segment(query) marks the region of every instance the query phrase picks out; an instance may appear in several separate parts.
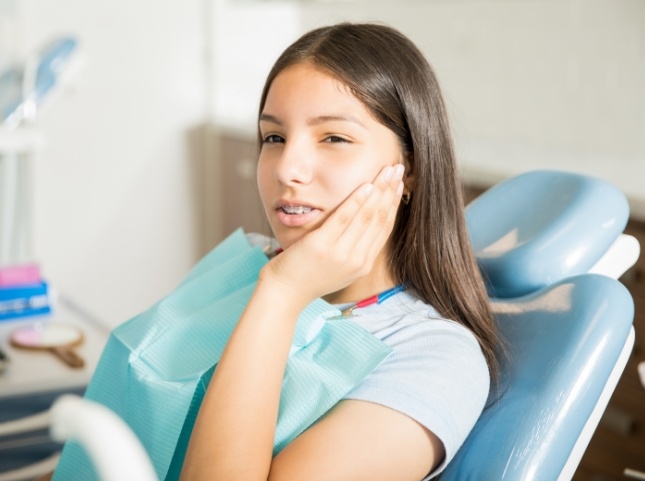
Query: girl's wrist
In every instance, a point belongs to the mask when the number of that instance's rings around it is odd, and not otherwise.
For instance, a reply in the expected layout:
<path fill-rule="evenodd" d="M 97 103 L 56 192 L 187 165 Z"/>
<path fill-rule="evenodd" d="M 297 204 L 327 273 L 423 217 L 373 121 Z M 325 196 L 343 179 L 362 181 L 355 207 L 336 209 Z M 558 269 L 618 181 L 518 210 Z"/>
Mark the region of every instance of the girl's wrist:
<path fill-rule="evenodd" d="M 306 306 L 316 299 L 315 295 L 306 291 L 303 286 L 292 285 L 282 280 L 265 266 L 260 273 L 256 289 L 256 294 L 267 300 L 271 305 L 284 306 L 285 309 L 289 307 L 299 314 Z"/>

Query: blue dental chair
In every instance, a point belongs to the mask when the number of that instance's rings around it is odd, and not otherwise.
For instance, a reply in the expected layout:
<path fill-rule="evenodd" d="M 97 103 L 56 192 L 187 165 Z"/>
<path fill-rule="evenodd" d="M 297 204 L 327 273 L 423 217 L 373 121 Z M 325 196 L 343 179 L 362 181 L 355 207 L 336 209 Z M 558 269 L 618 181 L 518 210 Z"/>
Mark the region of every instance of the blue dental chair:
<path fill-rule="evenodd" d="M 633 301 L 628 291 L 615 279 L 636 262 L 639 252 L 637 239 L 622 234 L 628 219 L 629 207 L 622 193 L 599 179 L 564 172 L 538 171 L 519 176 L 497 185 L 467 206 L 467 219 L 469 231 L 479 265 L 485 276 L 499 328 L 508 343 L 507 353 L 501 356 L 503 379 L 491 395 L 490 403 L 463 446 L 442 475 L 442 481 L 490 480 L 495 481 L 568 480 L 572 478 L 630 355 L 634 342 Z"/>

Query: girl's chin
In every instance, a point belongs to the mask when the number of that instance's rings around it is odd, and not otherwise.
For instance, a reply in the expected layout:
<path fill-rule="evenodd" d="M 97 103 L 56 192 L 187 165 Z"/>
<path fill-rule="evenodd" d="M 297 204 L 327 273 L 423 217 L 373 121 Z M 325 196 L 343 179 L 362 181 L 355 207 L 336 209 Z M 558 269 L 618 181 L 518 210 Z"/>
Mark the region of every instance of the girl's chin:
<path fill-rule="evenodd" d="M 278 233 L 275 237 L 281 249 L 285 250 L 300 240 L 304 235 L 304 234 L 298 236 L 290 235 L 279 235 Z"/>
<path fill-rule="evenodd" d="M 286 249 L 293 245 L 305 236 L 312 229 L 286 229 L 278 225 L 277 228 L 273 228 L 272 230 L 275 238 L 282 249 Z"/>
<path fill-rule="evenodd" d="M 321 216 L 314 222 L 309 223 L 305 228 L 304 226 L 298 227 L 288 227 L 281 223 L 277 223 L 272 226 L 273 235 L 282 249 L 286 249 L 297 242 L 310 232 L 314 230 L 320 226 L 323 220 Z"/>

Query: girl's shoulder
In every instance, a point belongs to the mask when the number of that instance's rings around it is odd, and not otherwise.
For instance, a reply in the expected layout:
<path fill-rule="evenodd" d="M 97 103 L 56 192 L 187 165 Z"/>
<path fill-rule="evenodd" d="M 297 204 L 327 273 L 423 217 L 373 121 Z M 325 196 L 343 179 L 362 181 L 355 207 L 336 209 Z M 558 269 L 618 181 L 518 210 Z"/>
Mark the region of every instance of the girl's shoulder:
<path fill-rule="evenodd" d="M 379 305 L 366 310 L 352 320 L 392 347 L 392 353 L 358 386 L 346 398 L 373 402 L 387 406 L 406 414 L 434 433 L 443 442 L 446 452 L 446 458 L 435 474 L 443 469 L 456 452 L 474 425 L 484 407 L 489 393 L 490 377 L 486 360 L 475 337 L 469 329 L 459 323 L 441 317 L 434 308 L 406 292 L 398 294 Z"/>
<path fill-rule="evenodd" d="M 452 341 L 470 347 L 474 354 L 479 354 L 485 362 L 477 339 L 467 327 L 455 321 L 442 317 L 434 307 L 419 299 L 407 291 L 403 291 L 388 299 L 381 304 L 362 309 L 352 320 L 380 339 L 391 345 L 395 344 L 410 343 L 421 345 L 429 342 L 435 344 L 440 338 L 442 342 Z"/>

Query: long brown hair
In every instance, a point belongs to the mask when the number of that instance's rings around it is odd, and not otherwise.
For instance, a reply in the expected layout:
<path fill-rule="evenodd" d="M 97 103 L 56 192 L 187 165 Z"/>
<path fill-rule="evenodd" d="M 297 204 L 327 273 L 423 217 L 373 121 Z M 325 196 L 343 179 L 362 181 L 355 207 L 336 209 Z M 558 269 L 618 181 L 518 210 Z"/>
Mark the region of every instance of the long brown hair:
<path fill-rule="evenodd" d="M 270 71 L 261 97 L 260 114 L 263 110 L 271 83 L 279 73 L 291 65 L 306 62 L 336 78 L 349 87 L 352 93 L 367 106 L 376 119 L 396 134 L 414 177 L 411 200 L 407 205 L 401 205 L 392 235 L 393 245 L 390 267 L 397 281 L 405 283 L 414 295 L 431 305 L 444 317 L 460 323 L 469 328 L 479 341 L 493 380 L 499 377 L 499 368 L 495 353 L 500 344 L 484 284 L 473 254 L 465 224 L 463 198 L 448 121 L 439 85 L 432 69 L 421 52 L 409 39 L 393 28 L 376 24 L 341 24 L 316 29 L 304 35 L 284 51 Z"/>

